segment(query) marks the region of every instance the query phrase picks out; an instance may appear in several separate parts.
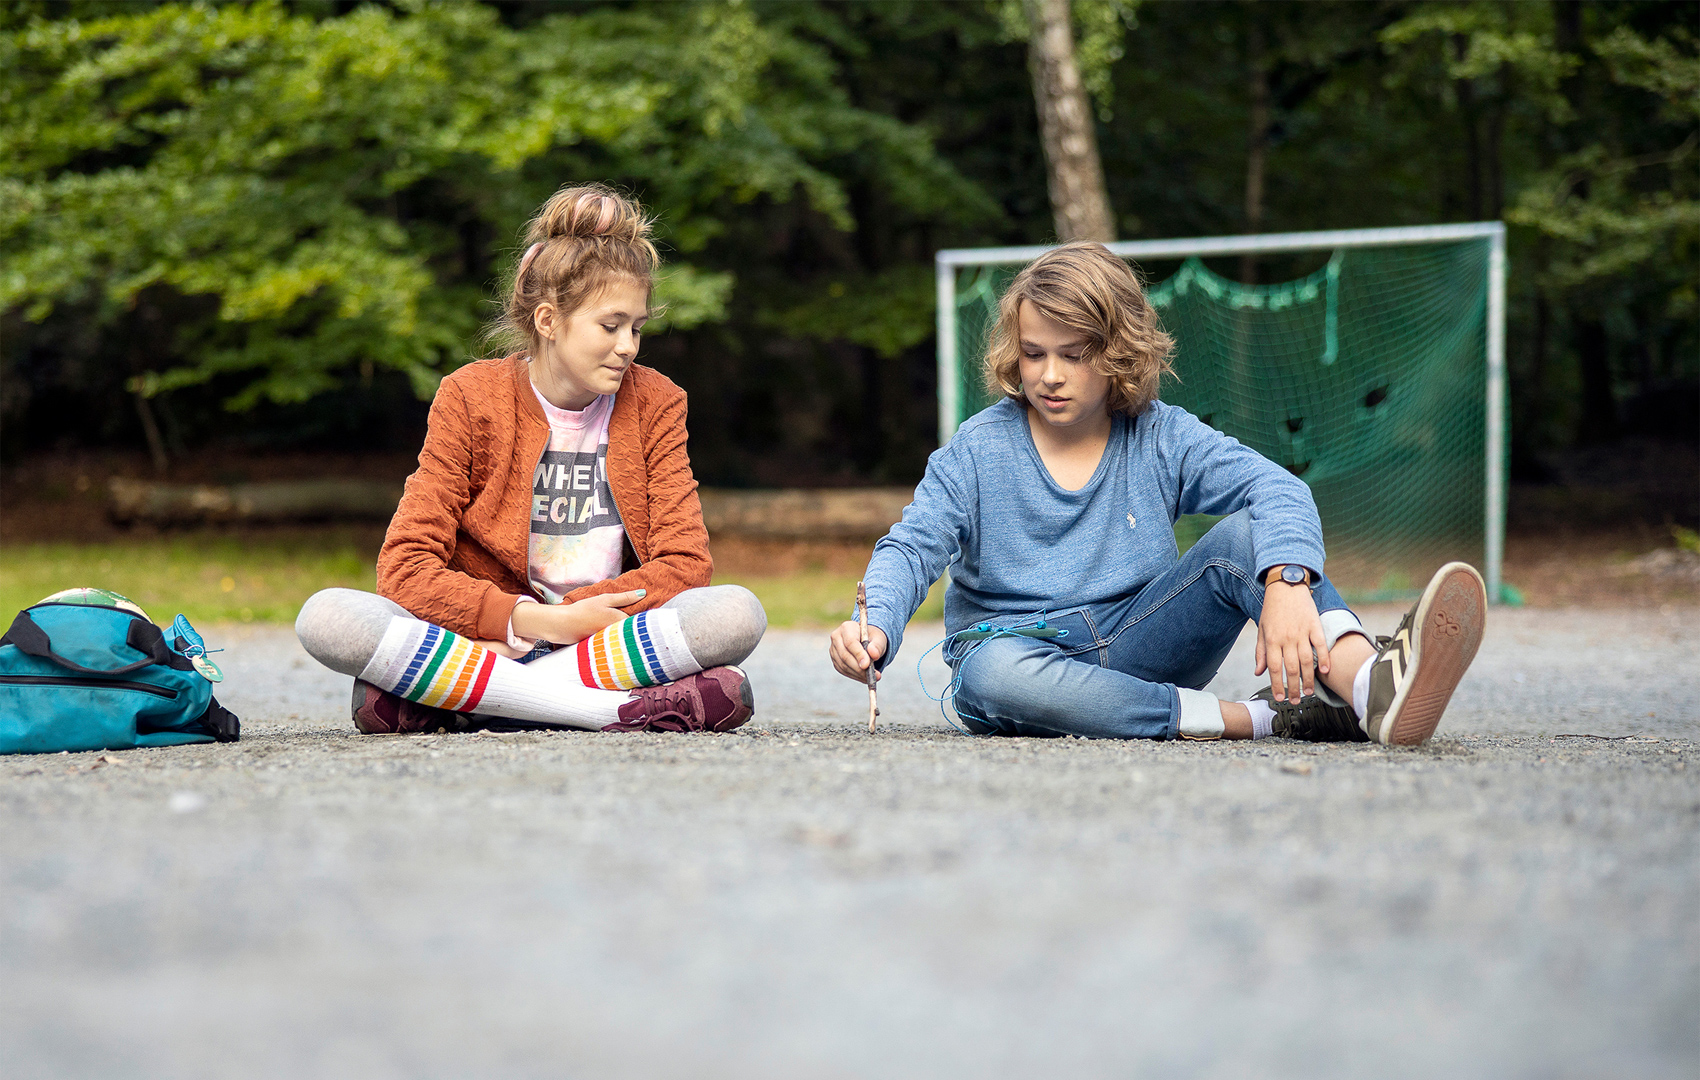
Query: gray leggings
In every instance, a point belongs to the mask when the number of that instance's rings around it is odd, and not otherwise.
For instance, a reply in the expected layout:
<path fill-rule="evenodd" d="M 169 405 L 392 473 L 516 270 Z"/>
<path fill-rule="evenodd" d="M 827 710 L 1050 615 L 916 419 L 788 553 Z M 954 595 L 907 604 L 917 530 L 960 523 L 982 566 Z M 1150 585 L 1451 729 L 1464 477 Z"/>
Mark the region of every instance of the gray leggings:
<path fill-rule="evenodd" d="M 357 677 L 367 668 L 394 616 L 414 617 L 399 605 L 376 594 L 353 589 L 335 588 L 319 591 L 306 601 L 294 625 L 303 648 L 319 662 L 340 673 Z M 750 591 L 736 584 L 687 589 L 661 606 L 677 611 L 688 648 L 701 668 L 739 664 L 748 657 L 763 636 L 767 623 L 764 608 Z"/>

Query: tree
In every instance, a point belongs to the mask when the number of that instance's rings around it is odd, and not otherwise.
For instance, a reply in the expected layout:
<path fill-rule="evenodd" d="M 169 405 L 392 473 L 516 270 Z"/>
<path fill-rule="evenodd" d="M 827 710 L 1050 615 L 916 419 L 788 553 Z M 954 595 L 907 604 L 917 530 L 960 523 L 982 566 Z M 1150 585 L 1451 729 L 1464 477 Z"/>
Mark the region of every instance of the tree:
<path fill-rule="evenodd" d="M 1108 242 L 1115 240 L 1115 227 L 1097 147 L 1093 115 L 1076 60 L 1069 0 L 1022 0 L 1029 28 L 1027 53 L 1048 168 L 1049 192 L 1059 240 L 1064 241 L 1084 239 Z"/>

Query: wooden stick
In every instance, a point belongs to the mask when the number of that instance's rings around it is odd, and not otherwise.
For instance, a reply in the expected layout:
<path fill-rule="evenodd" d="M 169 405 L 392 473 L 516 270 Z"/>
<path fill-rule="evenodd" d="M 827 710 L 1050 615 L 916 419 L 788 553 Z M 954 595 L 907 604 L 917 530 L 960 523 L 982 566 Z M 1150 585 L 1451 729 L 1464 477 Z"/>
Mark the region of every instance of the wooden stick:
<path fill-rule="evenodd" d="M 865 583 L 859 580 L 857 587 L 856 607 L 860 626 L 861 644 L 865 653 L 869 648 L 870 642 Z M 876 719 L 879 714 L 877 704 L 876 671 L 871 655 L 867 675 L 867 684 L 869 692 L 869 733 L 874 733 L 876 729 Z"/>

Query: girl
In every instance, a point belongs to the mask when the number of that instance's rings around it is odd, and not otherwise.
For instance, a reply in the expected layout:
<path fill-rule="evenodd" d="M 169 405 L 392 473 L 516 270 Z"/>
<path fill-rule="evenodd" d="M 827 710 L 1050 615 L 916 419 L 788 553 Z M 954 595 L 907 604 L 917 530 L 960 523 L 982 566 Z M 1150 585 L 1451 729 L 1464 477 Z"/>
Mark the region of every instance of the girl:
<path fill-rule="evenodd" d="M 354 678 L 353 719 L 362 733 L 393 733 L 493 725 L 466 716 L 497 718 L 496 726 L 559 726 L 606 730 L 731 730 L 753 713 L 753 692 L 739 667 L 765 632 L 766 616 L 755 596 L 739 586 L 712 586 L 708 539 L 686 451 L 685 394 L 665 376 L 634 363 L 659 261 L 647 221 L 637 204 L 598 184 L 557 191 L 533 220 L 499 328 L 523 350 L 467 365 L 444 379 L 432 405 L 426 440 L 378 557 L 378 596 L 344 588 L 321 591 L 306 602 L 295 625 L 302 644 L 320 662 Z"/>
<path fill-rule="evenodd" d="M 863 650 L 857 623 L 845 622 L 831 635 L 830 654 L 837 671 L 863 682 L 870 662 L 883 669 L 897 653 L 903 628 L 943 569 L 952 570 L 945 611 L 957 713 L 975 734 L 1214 739 L 1265 736 L 1413 744 L 1427 740 L 1480 641 L 1486 598 L 1479 574 L 1461 562 L 1441 567 L 1394 637 L 1373 645 L 1326 577 L 1320 521 L 1308 487 L 1288 472 L 1180 409 L 1154 400 L 1172 348 L 1130 267 L 1100 244 L 1080 242 L 1053 249 L 1021 272 L 1003 296 L 985 362 L 987 384 L 1005 399 L 969 420 L 935 453 L 904 517 L 876 546 L 866 574 L 871 643 Z M 1248 618 L 1258 622 L 1257 675 L 1268 670 L 1271 685 L 1249 701 L 1226 702 L 1204 692 Z M 1182 557 L 1171 528 L 1179 514 L 1227 515 Z"/>

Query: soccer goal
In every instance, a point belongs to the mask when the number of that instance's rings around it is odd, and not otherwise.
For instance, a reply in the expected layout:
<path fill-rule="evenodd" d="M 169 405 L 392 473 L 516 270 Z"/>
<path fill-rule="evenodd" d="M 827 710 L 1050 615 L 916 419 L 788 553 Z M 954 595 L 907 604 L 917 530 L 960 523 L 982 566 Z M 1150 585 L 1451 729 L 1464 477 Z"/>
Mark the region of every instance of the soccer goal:
<path fill-rule="evenodd" d="M 1164 380 L 1161 396 L 1262 453 L 1307 481 L 1317 501 L 1329 550 L 1329 575 L 1349 598 L 1361 602 L 1406 600 L 1444 560 L 1464 559 L 1482 566 L 1491 602 L 1500 602 L 1505 510 L 1505 228 L 1500 222 L 1113 243 L 1109 250 L 1129 260 L 1184 260 L 1174 274 L 1148 285 L 1148 296 L 1177 344 L 1175 380 Z M 940 445 L 965 418 L 993 402 L 981 383 L 981 360 L 999 296 L 1021 266 L 1049 249 L 1044 246 L 943 250 L 936 255 Z M 1305 278 L 1269 285 L 1242 285 L 1205 267 L 1205 257 L 1327 251 L 1327 262 Z M 1176 529 L 1184 544 L 1208 523 L 1183 522 Z"/>

